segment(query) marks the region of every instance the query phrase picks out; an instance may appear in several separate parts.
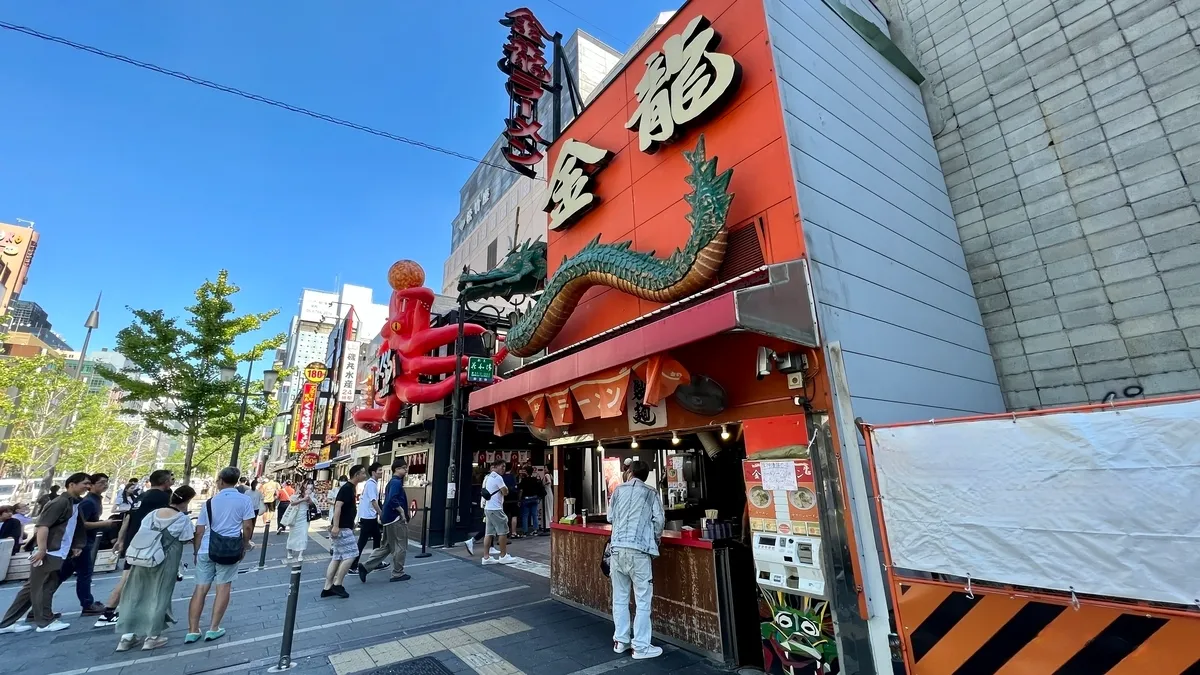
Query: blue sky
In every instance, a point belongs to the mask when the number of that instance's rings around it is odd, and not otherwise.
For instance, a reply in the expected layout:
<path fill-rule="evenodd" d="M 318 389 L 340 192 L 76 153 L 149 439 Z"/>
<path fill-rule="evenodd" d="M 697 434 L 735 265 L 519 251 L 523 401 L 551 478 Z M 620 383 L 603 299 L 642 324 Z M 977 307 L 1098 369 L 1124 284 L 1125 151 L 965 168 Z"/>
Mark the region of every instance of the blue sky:
<path fill-rule="evenodd" d="M 385 301 L 385 269 L 397 258 L 413 258 L 425 267 L 430 286 L 440 291 L 442 264 L 449 251 L 449 227 L 458 210 L 458 190 L 473 168 L 471 163 L 300 116 L 12 32 L 0 30 L 0 221 L 34 220 L 42 236 L 23 297 L 43 305 L 57 330 L 78 350 L 85 320 L 98 292 L 103 290 L 102 323 L 91 348 L 113 346 L 116 332 L 131 320 L 126 305 L 180 314 L 203 279 L 226 267 L 242 290 L 236 300 L 240 311 L 282 310 L 264 335 L 285 331 L 303 288 L 333 289 L 335 279 L 376 288 L 376 302 Z M 479 157 L 501 131 L 507 105 L 497 61 L 507 31 L 496 22 L 516 2 L 227 2 L 199 3 L 128 1 L 97 3 L 4 3 L 0 19 Z M 592 25 L 543 0 L 527 0 L 544 24 L 567 35 L 578 27 L 622 50 L 664 9 L 673 9 L 679 1 L 607 0 L 603 3 L 558 0 Z"/>

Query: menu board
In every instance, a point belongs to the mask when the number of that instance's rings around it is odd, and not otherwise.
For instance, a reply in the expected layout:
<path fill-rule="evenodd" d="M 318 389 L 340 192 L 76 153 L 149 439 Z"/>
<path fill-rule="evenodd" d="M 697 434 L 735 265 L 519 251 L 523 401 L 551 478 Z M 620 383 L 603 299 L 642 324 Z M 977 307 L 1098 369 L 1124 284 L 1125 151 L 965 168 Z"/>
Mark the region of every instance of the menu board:
<path fill-rule="evenodd" d="M 747 460 L 743 461 L 743 473 L 746 487 L 751 531 L 814 536 L 820 536 L 820 531 L 816 493 L 811 461 L 807 459 L 790 459 L 769 461 Z"/>
<path fill-rule="evenodd" d="M 680 455 L 673 455 L 668 458 L 667 473 L 667 477 L 668 489 L 687 489 L 687 482 L 684 476 L 684 456 Z"/>

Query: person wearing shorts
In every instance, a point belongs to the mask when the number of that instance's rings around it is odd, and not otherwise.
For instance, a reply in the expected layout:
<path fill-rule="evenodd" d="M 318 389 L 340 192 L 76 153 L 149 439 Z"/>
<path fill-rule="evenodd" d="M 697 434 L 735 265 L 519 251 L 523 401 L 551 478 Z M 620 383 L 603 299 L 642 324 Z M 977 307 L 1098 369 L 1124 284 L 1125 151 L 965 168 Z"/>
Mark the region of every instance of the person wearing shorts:
<path fill-rule="evenodd" d="M 483 479 L 482 494 L 485 501 L 485 532 L 482 565 L 511 564 L 517 560 L 507 553 L 509 524 L 504 507 L 504 499 L 508 491 L 503 475 L 505 464 L 503 460 L 493 461 L 491 473 Z M 493 541 L 497 541 L 500 553 L 500 558 L 494 558 L 489 554 Z"/>
<path fill-rule="evenodd" d="M 219 472 L 217 484 L 218 492 L 201 506 L 197 521 L 194 543 L 196 570 L 194 591 L 189 607 L 188 617 L 189 627 L 184 643 L 193 643 L 201 638 L 199 626 L 210 586 L 217 586 L 209 630 L 203 634 L 204 641 L 215 641 L 226 634 L 220 623 L 229 605 L 232 583 L 238 572 L 238 564 L 218 564 L 209 557 L 210 534 L 214 531 L 225 537 L 242 537 L 243 555 L 250 549 L 256 517 L 252 500 L 237 489 L 241 471 L 235 467 L 227 467 Z"/>
<path fill-rule="evenodd" d="M 319 596 L 323 598 L 334 597 L 348 598 L 349 594 L 344 587 L 344 579 L 359 555 L 358 545 L 354 533 L 354 524 L 357 517 L 356 489 L 366 478 L 367 473 L 365 466 L 357 465 L 350 470 L 349 479 L 339 490 L 334 502 L 331 515 L 330 544 L 331 560 L 326 573 L 325 585 Z"/>

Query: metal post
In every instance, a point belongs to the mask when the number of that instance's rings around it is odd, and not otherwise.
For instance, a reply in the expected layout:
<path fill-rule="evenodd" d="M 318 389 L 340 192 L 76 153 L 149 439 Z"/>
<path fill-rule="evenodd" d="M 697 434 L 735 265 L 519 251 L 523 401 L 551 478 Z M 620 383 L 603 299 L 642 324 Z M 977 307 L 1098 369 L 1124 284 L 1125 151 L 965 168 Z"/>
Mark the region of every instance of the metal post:
<path fill-rule="evenodd" d="M 76 374 L 74 379 L 83 380 L 83 373 L 88 347 L 93 330 L 99 326 L 99 307 L 102 296 L 102 292 L 98 297 L 94 308 L 85 322 L 86 332 L 80 355 Z M 38 496 L 48 492 L 53 482 L 62 451 L 61 446 L 56 444 L 53 450 Z M 74 409 L 70 416 L 64 423 L 64 427 L 68 428 L 74 424 L 76 411 Z"/>
<path fill-rule="evenodd" d="M 261 547 L 260 558 L 258 566 L 258 570 L 263 570 L 266 564 L 267 550 L 270 528 L 270 522 L 264 521 L 264 533 Z"/>
<path fill-rule="evenodd" d="M 447 499 L 443 546 L 448 549 L 451 545 L 454 504 L 458 502 L 457 477 L 457 462 L 461 437 L 460 430 L 462 357 L 465 350 L 464 343 L 466 301 L 460 293 L 457 321 L 457 334 L 454 351 L 455 357 L 454 385 L 452 405 L 452 421 L 447 486 L 452 482 L 456 485 L 454 500 Z"/>
<path fill-rule="evenodd" d="M 556 32 L 553 38 L 554 52 L 553 65 L 552 95 L 554 108 L 552 112 L 552 121 L 553 141 L 557 141 L 562 131 L 562 112 L 561 107 L 562 81 L 563 65 L 562 34 Z"/>
<path fill-rule="evenodd" d="M 295 624 L 302 567 L 300 563 L 295 563 L 291 569 L 290 586 L 283 630 L 281 648 L 278 664 L 267 671 L 270 672 L 280 672 L 290 669 L 296 665 L 291 659 L 292 644 Z"/>
<path fill-rule="evenodd" d="M 429 508 L 427 505 L 422 508 L 423 518 L 423 523 L 421 541 L 421 552 L 413 557 L 417 558 L 426 558 L 431 557 L 432 554 L 427 551 L 429 524 Z"/>
<path fill-rule="evenodd" d="M 253 365 L 253 361 L 251 359 L 248 363 L 247 377 L 243 391 L 238 426 L 235 435 L 229 466 L 237 467 L 238 463 L 242 432 L 241 427 L 244 422 L 246 411 Z"/>

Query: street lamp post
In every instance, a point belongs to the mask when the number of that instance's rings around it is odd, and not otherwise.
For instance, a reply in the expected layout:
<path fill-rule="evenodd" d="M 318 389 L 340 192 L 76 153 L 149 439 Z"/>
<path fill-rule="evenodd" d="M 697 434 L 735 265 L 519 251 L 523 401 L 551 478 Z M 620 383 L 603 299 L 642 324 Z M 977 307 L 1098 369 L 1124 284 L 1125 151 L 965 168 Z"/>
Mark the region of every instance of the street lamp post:
<path fill-rule="evenodd" d="M 100 318 L 99 309 L 102 293 L 99 293 L 95 307 L 89 314 L 84 324 L 87 329 L 80 353 L 75 379 L 84 380 L 84 366 L 92 332 L 99 327 Z M 43 479 L 39 495 L 47 493 L 53 483 L 54 477 L 57 470 L 57 465 L 61 458 L 61 446 L 56 445 L 52 453 L 46 473 Z M 65 424 L 68 428 L 73 424 L 75 415 L 74 410 Z"/>
<path fill-rule="evenodd" d="M 241 397 L 241 403 L 237 429 L 235 435 L 229 466 L 238 466 L 239 455 L 243 425 L 247 407 L 253 364 L 253 360 L 247 360 L 248 368 L 245 383 Z M 269 369 L 263 372 L 263 395 L 265 399 L 270 400 L 279 373 L 273 369 Z M 221 381 L 231 381 L 236 375 L 236 366 L 221 366 Z"/>

